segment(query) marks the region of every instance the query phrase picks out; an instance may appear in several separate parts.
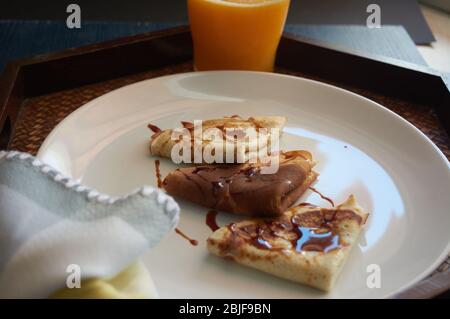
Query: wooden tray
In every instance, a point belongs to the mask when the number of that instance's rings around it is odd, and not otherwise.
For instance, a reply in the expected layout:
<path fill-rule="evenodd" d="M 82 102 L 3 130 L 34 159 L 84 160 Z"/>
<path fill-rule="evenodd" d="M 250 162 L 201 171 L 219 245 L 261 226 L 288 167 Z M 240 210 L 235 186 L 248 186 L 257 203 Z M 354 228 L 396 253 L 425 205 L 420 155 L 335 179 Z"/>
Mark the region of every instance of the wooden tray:
<path fill-rule="evenodd" d="M 98 44 L 71 49 L 58 53 L 41 55 L 31 59 L 9 62 L 0 79 L 0 149 L 13 149 L 36 154 L 41 144 L 53 128 L 67 115 L 85 103 L 112 90 L 137 81 L 169 74 L 192 71 L 192 44 L 188 26 L 147 33 Z M 276 65 L 277 72 L 318 80 L 338 86 L 365 96 L 391 109 L 413 124 L 423 132 L 450 158 L 450 92 L 438 73 L 428 68 L 393 59 L 352 51 L 291 35 L 285 34 L 280 43 Z M 450 259 L 446 260 L 436 271 L 413 288 L 398 295 L 399 298 L 427 298 L 435 296 L 450 289 Z"/>

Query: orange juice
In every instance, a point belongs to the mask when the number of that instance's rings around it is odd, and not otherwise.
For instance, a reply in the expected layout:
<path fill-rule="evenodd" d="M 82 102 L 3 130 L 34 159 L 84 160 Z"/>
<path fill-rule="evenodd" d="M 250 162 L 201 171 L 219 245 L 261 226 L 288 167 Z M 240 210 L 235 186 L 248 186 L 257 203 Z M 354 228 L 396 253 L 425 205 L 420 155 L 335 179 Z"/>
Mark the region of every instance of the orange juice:
<path fill-rule="evenodd" d="M 197 70 L 218 70 L 222 69 L 239 70 L 273 71 L 277 47 L 283 30 L 289 6 L 291 0 L 188 0 L 188 8 L 191 31 L 194 44 L 194 63 Z"/>

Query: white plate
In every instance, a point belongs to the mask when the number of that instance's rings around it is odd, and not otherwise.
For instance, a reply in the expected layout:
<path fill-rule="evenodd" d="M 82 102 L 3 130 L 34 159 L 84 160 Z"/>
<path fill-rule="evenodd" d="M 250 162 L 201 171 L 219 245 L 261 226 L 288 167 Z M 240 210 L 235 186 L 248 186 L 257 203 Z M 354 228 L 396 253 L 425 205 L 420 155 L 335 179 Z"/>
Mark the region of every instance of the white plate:
<path fill-rule="evenodd" d="M 90 102 L 66 118 L 48 137 L 39 152 L 38 157 L 62 171 L 101 191 L 114 194 L 124 194 L 143 184 L 156 185 L 153 159 L 148 153 L 148 142 L 151 133 L 146 126 L 149 121 L 163 128 L 172 128 L 182 120 L 204 119 L 236 114 L 243 116 L 266 115 L 282 115 L 289 118 L 282 142 L 283 149 L 308 149 L 319 162 L 316 169 L 320 174 L 316 187 L 339 204 L 352 192 L 371 214 L 366 228 L 348 260 L 334 290 L 328 294 L 258 272 L 208 254 L 204 243 L 211 231 L 205 224 L 206 209 L 180 200 L 182 212 L 180 227 L 185 233 L 201 242 L 196 248 L 174 233 L 165 238 L 159 245 L 144 257 L 162 297 L 199 298 L 294 298 L 323 297 L 358 298 L 387 297 L 413 284 L 436 268 L 449 251 L 450 233 L 450 175 L 449 162 L 433 143 L 413 126 L 389 110 L 365 98 L 335 87 L 300 78 L 266 73 L 225 71 L 180 74 L 153 79 L 130 85 L 107 94 Z M 366 283 L 369 275 L 366 268 L 372 264 L 380 265 L 381 274 L 381 288 L 369 288 Z M 323 205 L 328 205 L 317 195 L 308 191 L 300 200 Z M 163 160 L 161 166 L 163 176 L 176 167 L 167 160 Z M 231 221 L 234 217 L 224 213 L 219 215 L 219 225 Z"/>

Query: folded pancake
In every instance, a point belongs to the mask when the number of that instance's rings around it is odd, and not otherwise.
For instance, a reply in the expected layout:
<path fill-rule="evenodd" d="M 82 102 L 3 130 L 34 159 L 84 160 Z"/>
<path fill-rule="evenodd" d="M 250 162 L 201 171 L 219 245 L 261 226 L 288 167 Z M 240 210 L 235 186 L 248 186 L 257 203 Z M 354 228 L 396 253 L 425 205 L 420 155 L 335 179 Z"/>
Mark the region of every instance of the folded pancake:
<path fill-rule="evenodd" d="M 222 165 L 216 164 L 185 168 L 180 168 L 167 175 L 163 182 L 163 187 L 169 194 L 209 208 L 235 213 L 256 216 L 276 216 L 281 214 L 299 198 L 316 178 L 318 174 L 312 170 L 315 164 L 310 153 L 306 151 L 292 151 L 281 153 L 279 159 L 279 167 L 277 172 L 273 174 L 265 174 L 261 171 L 263 164 L 238 164 Z"/>
<path fill-rule="evenodd" d="M 304 284 L 326 291 L 331 290 L 348 256 L 351 249 L 355 244 L 368 215 L 356 202 L 355 198 L 352 194 L 343 204 L 331 209 L 320 208 L 309 204 L 305 204 L 293 207 L 277 218 L 270 220 L 261 219 L 238 222 L 218 229 L 208 238 L 207 245 L 210 252 L 218 256 L 230 258 L 241 264 L 285 279 Z"/>
<path fill-rule="evenodd" d="M 286 121 L 286 117 L 276 116 L 272 116 L 252 117 L 244 119 L 236 115 L 232 115 L 234 116 L 207 120 L 202 121 L 202 131 L 203 133 L 209 129 L 216 128 L 220 130 L 222 135 L 221 146 L 227 140 L 233 142 L 233 153 L 242 149 L 245 154 L 248 154 L 249 149 L 253 146 L 263 150 L 266 147 L 270 138 L 270 128 L 278 128 L 280 133 Z M 149 124 L 148 127 L 155 133 L 151 136 L 150 147 L 150 153 L 155 156 L 171 158 L 172 149 L 176 144 L 181 143 L 179 139 L 172 138 L 173 129 L 160 130 L 156 125 Z M 238 136 L 248 128 L 254 128 L 256 132 L 264 128 L 268 130 L 268 135 L 267 140 L 261 140 L 258 142 L 256 138 L 252 139 L 249 138 L 238 140 Z M 214 141 L 202 135 L 201 145 L 203 150 L 207 144 L 210 148 L 219 149 L 219 141 Z M 181 122 L 184 128 L 188 129 L 193 138 L 194 123 L 188 122 Z M 192 142 L 191 155 L 194 147 Z M 226 151 L 224 146 L 222 152 Z M 237 163 L 237 160 L 232 163 Z"/>

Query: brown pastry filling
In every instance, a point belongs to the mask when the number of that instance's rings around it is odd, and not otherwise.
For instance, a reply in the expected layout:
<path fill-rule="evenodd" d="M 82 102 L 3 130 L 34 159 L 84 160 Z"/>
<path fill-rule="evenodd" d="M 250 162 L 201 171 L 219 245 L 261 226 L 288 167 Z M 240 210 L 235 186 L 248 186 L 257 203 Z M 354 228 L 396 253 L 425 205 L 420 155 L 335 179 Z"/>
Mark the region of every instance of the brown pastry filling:
<path fill-rule="evenodd" d="M 302 165 L 292 161 L 295 157 L 286 156 L 279 167 L 278 172 L 274 174 L 261 174 L 261 168 L 256 165 L 243 164 L 237 165 L 233 164 L 223 165 L 209 165 L 178 169 L 167 176 L 163 182 L 163 186 L 169 194 L 180 197 L 201 205 L 211 208 L 226 211 L 254 215 L 273 216 L 282 214 L 303 193 L 316 177 L 316 173 L 310 171 L 310 165 L 306 162 Z"/>

